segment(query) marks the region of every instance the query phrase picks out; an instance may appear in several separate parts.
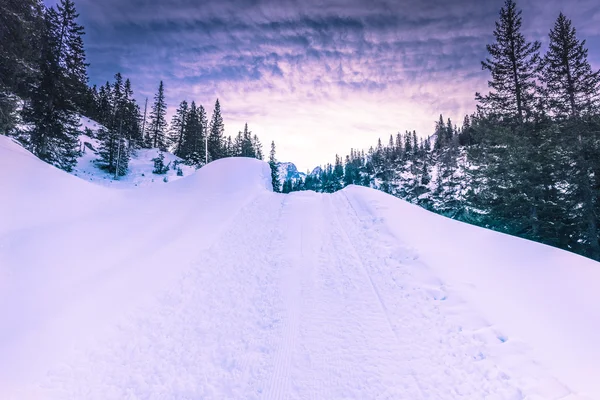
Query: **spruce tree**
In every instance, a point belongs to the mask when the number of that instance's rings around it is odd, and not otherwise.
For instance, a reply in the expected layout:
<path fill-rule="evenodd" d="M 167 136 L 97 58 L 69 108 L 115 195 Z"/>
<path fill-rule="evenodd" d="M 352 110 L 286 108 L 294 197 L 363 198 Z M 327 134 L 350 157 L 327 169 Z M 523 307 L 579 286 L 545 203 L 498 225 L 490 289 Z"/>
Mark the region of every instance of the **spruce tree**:
<path fill-rule="evenodd" d="M 180 157 L 183 158 L 188 165 L 200 166 L 203 162 L 205 158 L 205 142 L 204 144 L 206 133 L 206 115 L 202 106 L 197 107 L 193 100 L 186 115 L 185 126 L 183 133 L 183 142 L 181 148 Z"/>
<path fill-rule="evenodd" d="M 500 16 L 494 31 L 495 43 L 487 45 L 487 50 L 490 56 L 482 64 L 482 69 L 490 71 L 492 80 L 488 81 L 488 86 L 493 90 L 487 95 L 483 96 L 478 93 L 476 96 L 484 112 L 498 115 L 503 121 L 521 123 L 532 116 L 535 108 L 536 82 L 541 67 L 539 51 L 541 45 L 539 41 L 528 42 L 521 31 L 522 23 L 521 10 L 517 10 L 515 2 L 511 0 L 506 0 L 500 11 Z"/>
<path fill-rule="evenodd" d="M 225 156 L 225 146 L 226 144 L 224 138 L 224 125 L 219 101 L 217 98 L 215 105 L 209 128 L 208 145 L 209 161 L 216 160 Z"/>
<path fill-rule="evenodd" d="M 600 202 L 599 194 L 600 180 L 597 175 L 598 157 L 600 153 L 600 136 L 598 132 L 598 124 L 593 118 L 598 115 L 600 95 L 600 71 L 593 71 L 587 58 L 588 51 L 585 47 L 585 40 L 578 40 L 575 29 L 570 21 L 561 12 L 549 34 L 550 40 L 549 49 L 544 58 L 544 67 L 543 80 L 546 86 L 550 108 L 560 121 L 560 135 L 554 134 L 555 139 L 558 135 L 561 139 L 559 146 L 563 149 L 557 154 L 566 155 L 563 163 L 565 180 L 569 183 L 567 187 L 567 196 L 561 206 L 568 211 L 569 218 L 565 222 L 575 228 L 576 244 L 584 243 L 589 249 L 584 252 L 596 259 L 600 259 L 600 251 L 598 213 Z"/>
<path fill-rule="evenodd" d="M 172 118 L 170 126 L 170 147 L 175 155 L 179 157 L 183 157 L 183 146 L 186 128 L 186 124 L 188 111 L 188 105 L 187 101 L 183 100 L 180 104 L 178 108 Z M 195 109 L 195 103 L 194 106 Z"/>
<path fill-rule="evenodd" d="M 263 160 L 263 155 L 262 144 L 257 135 L 255 133 L 252 138 L 252 144 L 254 153 L 256 158 L 260 160 Z"/>
<path fill-rule="evenodd" d="M 16 134 L 15 127 L 19 117 L 17 111 L 19 97 L 26 99 L 30 97 L 34 83 L 37 81 L 40 72 L 39 65 L 40 61 L 43 35 L 45 27 L 43 11 L 44 7 L 41 0 L 7 0 L 0 3 L 0 134 Z"/>
<path fill-rule="evenodd" d="M 101 86 L 98 95 L 98 103 L 97 107 L 98 113 L 98 122 L 105 126 L 109 126 L 113 117 L 112 94 L 112 88 L 108 80 L 105 85 Z"/>
<path fill-rule="evenodd" d="M 79 16 L 72 0 L 61 0 L 57 5 L 57 13 L 59 29 L 58 33 L 59 59 L 59 63 L 64 69 L 65 74 L 64 76 L 67 95 L 70 96 L 76 110 L 81 113 L 88 88 L 87 66 L 85 52 L 83 43 L 84 27 L 78 24 L 76 20 Z"/>
<path fill-rule="evenodd" d="M 252 140 L 252 132 L 248 130 L 248 124 L 246 123 L 242 134 L 241 151 L 241 157 L 251 157 L 255 159 L 256 155 Z"/>
<path fill-rule="evenodd" d="M 233 143 L 233 156 L 242 156 L 243 136 L 242 137 L 243 133 L 240 131 L 236 136 Z"/>
<path fill-rule="evenodd" d="M 128 140 L 130 149 L 140 148 L 143 144 L 143 136 L 140 124 L 141 119 L 140 110 L 134 98 L 130 80 L 126 78 L 124 86 L 124 99 L 125 101 L 123 113 L 123 128 L 124 135 Z"/>
<path fill-rule="evenodd" d="M 205 164 L 210 162 L 210 156 L 208 148 L 208 141 L 209 129 L 208 116 L 206 111 L 201 104 L 198 108 L 198 118 L 199 134 L 197 135 L 198 163 L 201 159 Z"/>
<path fill-rule="evenodd" d="M 276 149 L 274 141 L 272 141 L 269 159 L 269 164 L 271 171 L 271 181 L 274 192 L 281 192 L 279 177 L 278 167 L 278 163 L 276 159 Z"/>
<path fill-rule="evenodd" d="M 440 113 L 440 116 L 438 122 L 436 122 L 435 131 L 435 135 L 436 139 L 435 140 L 434 149 L 437 151 L 441 150 L 444 146 L 446 142 L 447 134 L 446 136 L 446 131 L 443 119 L 443 117 Z"/>
<path fill-rule="evenodd" d="M 32 125 L 28 146 L 32 152 L 42 159 L 67 171 L 71 170 L 75 164 L 78 153 L 79 119 L 77 112 L 79 108 L 77 102 L 81 97 L 86 84 L 86 72 L 85 55 L 82 43 L 83 27 L 76 23 L 77 15 L 72 0 L 61 0 L 56 9 L 50 7 L 45 16 L 46 26 L 42 43 L 40 63 L 40 79 L 31 97 L 24 110 L 24 120 Z"/>
<path fill-rule="evenodd" d="M 593 71 L 587 58 L 588 51 L 585 45 L 585 40 L 578 40 L 575 29 L 572 25 L 571 20 L 567 19 L 561 12 L 549 34 L 550 41 L 548 51 L 544 58 L 543 80 L 547 89 L 549 106 L 555 115 L 562 118 L 593 114 L 598 112 L 600 97 L 600 71 Z"/>
<path fill-rule="evenodd" d="M 130 154 L 131 150 L 125 136 L 123 129 L 123 122 L 121 121 L 118 127 L 114 129 L 103 127 L 98 131 L 98 138 L 100 142 L 99 154 L 100 158 L 99 163 L 100 167 L 110 173 L 114 174 L 115 178 L 126 175 L 130 159 Z"/>
<path fill-rule="evenodd" d="M 166 106 L 163 81 L 160 81 L 158 92 L 157 92 L 150 116 L 150 125 L 149 134 L 151 142 L 151 146 L 154 148 L 158 148 L 162 151 L 166 151 L 167 143 L 165 135 L 167 126 L 166 117 Z"/>

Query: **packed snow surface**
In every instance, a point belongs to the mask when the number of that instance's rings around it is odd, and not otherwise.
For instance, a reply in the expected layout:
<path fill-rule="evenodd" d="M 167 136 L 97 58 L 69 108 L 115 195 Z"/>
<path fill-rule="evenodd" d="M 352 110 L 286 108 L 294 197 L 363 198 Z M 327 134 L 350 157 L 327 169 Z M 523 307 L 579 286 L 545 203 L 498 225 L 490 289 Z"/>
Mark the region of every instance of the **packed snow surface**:
<path fill-rule="evenodd" d="M 0 399 L 481 399 L 576 400 L 600 398 L 600 311 L 597 288 L 600 281 L 600 264 L 566 252 L 449 220 L 374 190 L 352 186 L 333 195 L 302 191 L 286 195 L 271 192 L 269 165 L 260 161 L 240 158 L 219 160 L 176 182 L 121 191 L 94 185 L 44 164 L 4 136 L 0 139 Z"/>

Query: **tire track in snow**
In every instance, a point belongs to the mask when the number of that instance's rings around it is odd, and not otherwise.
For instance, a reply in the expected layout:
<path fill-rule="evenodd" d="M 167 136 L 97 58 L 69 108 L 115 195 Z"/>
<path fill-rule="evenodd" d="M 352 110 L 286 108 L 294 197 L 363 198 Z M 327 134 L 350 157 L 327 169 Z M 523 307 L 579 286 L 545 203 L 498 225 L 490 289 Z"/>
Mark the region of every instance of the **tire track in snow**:
<path fill-rule="evenodd" d="M 377 299 L 382 312 L 385 316 L 387 323 L 389 329 L 395 337 L 397 342 L 400 343 L 401 341 L 395 328 L 384 300 L 363 261 L 360 254 L 355 245 L 353 240 L 349 237 L 348 230 L 343 225 L 339 216 L 340 212 L 340 208 L 336 207 L 334 214 L 338 225 L 343 227 L 342 230 L 346 239 L 351 245 L 350 247 L 358 260 L 358 262 L 364 274 L 368 279 L 371 288 Z M 421 384 L 412 367 L 410 375 L 418 390 L 420 398 L 426 398 Z M 343 194 L 346 204 L 345 213 L 343 214 L 349 216 L 348 209 L 348 205 L 352 210 L 352 212 L 356 215 L 356 211 L 348 199 L 344 192 L 339 192 L 336 194 L 332 195 L 333 198 L 340 193 Z"/>
<path fill-rule="evenodd" d="M 399 354 L 393 332 L 388 328 L 377 299 L 361 269 L 358 260 L 349 247 L 350 243 L 344 236 L 341 225 L 336 221 L 330 195 L 313 195 L 319 199 L 313 207 L 321 209 L 322 218 L 316 223 L 322 232 L 319 239 L 310 238 L 319 250 L 314 272 L 304 274 L 308 278 L 303 287 L 303 302 L 300 332 L 300 345 L 295 356 L 294 376 L 295 388 L 285 399 L 305 399 L 312 398 L 335 399 L 419 399 L 418 390 Z"/>
<path fill-rule="evenodd" d="M 359 214 L 344 191 L 337 193 L 340 214 L 347 217 L 344 221 L 346 229 L 373 283 L 377 288 L 389 314 L 391 325 L 404 348 L 404 356 L 409 360 L 413 374 L 426 399 L 459 399 L 486 398 L 520 400 L 526 396 L 519 383 L 515 381 L 497 365 L 493 357 L 487 357 L 490 353 L 489 344 L 480 341 L 462 330 L 451 311 L 444 306 L 447 297 L 442 282 L 431 274 L 427 266 L 418 261 L 414 250 L 405 248 L 387 231 L 387 227 L 367 212 Z"/>
<path fill-rule="evenodd" d="M 312 234 L 309 241 L 306 232 L 310 226 L 314 227 L 319 222 L 314 210 L 315 200 L 297 193 L 287 195 L 280 222 L 277 228 L 278 245 L 279 251 L 276 256 L 280 263 L 276 266 L 280 271 L 280 287 L 282 299 L 283 317 L 282 335 L 278 349 L 275 355 L 274 369 L 268 384 L 269 389 L 265 394 L 265 399 L 285 399 L 290 398 L 292 390 L 292 365 L 298 342 L 303 285 L 305 272 L 314 262 L 315 249 L 311 245 L 316 239 Z M 298 218 L 299 213 L 304 218 Z"/>

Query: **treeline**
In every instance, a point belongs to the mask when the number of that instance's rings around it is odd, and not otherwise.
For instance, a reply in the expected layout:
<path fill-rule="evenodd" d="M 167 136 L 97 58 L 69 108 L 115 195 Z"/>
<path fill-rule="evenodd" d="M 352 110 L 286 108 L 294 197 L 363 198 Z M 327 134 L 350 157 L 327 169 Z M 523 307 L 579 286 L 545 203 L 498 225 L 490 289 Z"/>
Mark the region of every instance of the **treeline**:
<path fill-rule="evenodd" d="M 0 117 L 0 133 L 13 136 L 38 157 L 67 171 L 72 171 L 79 155 L 80 116 L 87 116 L 103 125 L 96 137 L 100 142 L 98 165 L 118 177 L 127 174 L 129 159 L 139 148 L 157 148 L 163 151 L 172 151 L 189 165 L 200 167 L 206 163 L 223 157 L 238 156 L 262 158 L 262 146 L 259 139 L 246 127 L 235 137 L 225 137 L 220 102 L 216 101 L 212 117 L 209 122 L 204 106 L 182 101 L 169 125 L 167 121 L 167 108 L 164 85 L 161 81 L 150 110 L 147 109 L 147 99 L 143 112 L 135 100 L 131 82 L 117 72 L 112 83 L 108 82 L 99 88 L 88 86 L 86 57 L 83 42 L 84 28 L 77 23 L 78 15 L 72 0 L 62 0 L 54 7 L 45 7 L 41 0 L 21 0 L 0 3 Z"/>
<path fill-rule="evenodd" d="M 584 40 L 580 39 L 570 20 L 561 13 L 549 33 L 549 46 L 545 55 L 540 52 L 541 44 L 536 41 L 528 41 L 522 32 L 522 17 L 513 0 L 507 0 L 501 10 L 494 32 L 495 42 L 487 46 L 489 56 L 482 63 L 482 68 L 490 72 L 489 94 L 475 94 L 478 105 L 476 112 L 465 118 L 460 128 L 440 117 L 433 135 L 426 140 L 418 140 L 413 132 L 391 138 L 386 146 L 380 142 L 366 153 L 353 150 L 348 156 L 324 167 L 320 174 L 309 175 L 304 181 L 288 182 L 286 190 L 314 190 L 330 192 L 350 184 L 358 184 L 377 188 L 453 218 L 565 249 L 600 260 L 599 226 L 600 204 L 600 71 L 592 70 Z"/>
<path fill-rule="evenodd" d="M 262 145 L 257 135 L 253 135 L 246 124 L 236 137 L 224 137 L 224 124 L 219 100 L 217 98 L 212 116 L 209 122 L 205 108 L 201 105 L 197 106 L 194 100 L 190 104 L 185 100 L 181 102 L 169 124 L 167 120 L 167 108 L 164 83 L 160 82 L 154 101 L 149 110 L 146 102 L 143 113 L 133 97 L 130 80 L 117 73 L 113 83 L 108 82 L 99 89 L 95 86 L 90 89 L 91 95 L 86 114 L 103 125 L 96 137 L 101 141 L 100 158 L 100 166 L 113 174 L 118 168 L 118 175 L 125 175 L 130 155 L 140 148 L 158 148 L 161 152 L 168 151 L 183 159 L 184 163 L 191 166 L 200 167 L 206 163 L 220 158 L 241 156 L 263 159 Z M 162 170 L 159 164 L 155 169 Z M 87 133 L 93 136 L 92 132 Z"/>
<path fill-rule="evenodd" d="M 20 0 L 0 3 L 0 91 L 0 128 L 3 134 L 14 135 L 29 149 L 41 159 L 69 171 L 74 167 L 78 153 L 79 117 L 87 92 L 87 67 L 82 37 L 84 33 L 83 27 L 76 22 L 78 16 L 72 0 L 61 0 L 56 7 L 45 8 L 41 0 Z M 26 126 L 17 129 L 18 125 Z"/>

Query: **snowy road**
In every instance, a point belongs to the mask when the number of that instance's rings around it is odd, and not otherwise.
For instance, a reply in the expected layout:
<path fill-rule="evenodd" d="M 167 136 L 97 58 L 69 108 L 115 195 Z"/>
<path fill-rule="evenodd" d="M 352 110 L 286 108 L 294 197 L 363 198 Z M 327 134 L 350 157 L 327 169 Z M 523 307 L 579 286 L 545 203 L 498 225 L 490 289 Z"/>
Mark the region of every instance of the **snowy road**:
<path fill-rule="evenodd" d="M 396 244 L 371 215 L 358 214 L 344 192 L 328 195 L 305 192 L 286 195 L 263 193 L 247 204 L 208 249 L 198 255 L 175 283 L 133 315 L 120 320 L 115 330 L 86 347 L 77 349 L 58 366 L 52 368 L 31 396 L 66 399 L 146 398 L 159 399 L 464 399 L 522 399 L 525 395 L 514 381 L 485 357 L 490 345 L 473 335 L 464 334 L 458 322 L 453 323 L 451 308 L 444 308 L 445 293 L 440 281 L 424 276 L 413 252 Z"/>
<path fill-rule="evenodd" d="M 0 397 L 11 399 L 431 399 L 583 400 L 536 360 L 528 343 L 508 337 L 458 294 L 462 291 L 440 280 L 418 249 L 402 241 L 393 229 L 402 229 L 402 218 L 391 224 L 382 217 L 385 210 L 374 211 L 362 190 L 350 188 L 331 195 L 303 192 L 285 195 L 268 192 L 260 180 L 269 174 L 261 162 L 241 165 L 258 177 L 240 183 L 217 176 L 207 167 L 195 178 L 182 180 L 156 192 L 135 191 L 101 200 L 120 206 L 107 208 L 89 201 L 79 217 L 60 224 L 53 220 L 0 233 L 0 262 L 5 284 L 0 294 L 0 316 L 5 328 L 0 333 Z M 580 363 L 582 372 L 596 373 L 586 364 Z M 229 161 L 232 171 L 241 167 Z"/>

